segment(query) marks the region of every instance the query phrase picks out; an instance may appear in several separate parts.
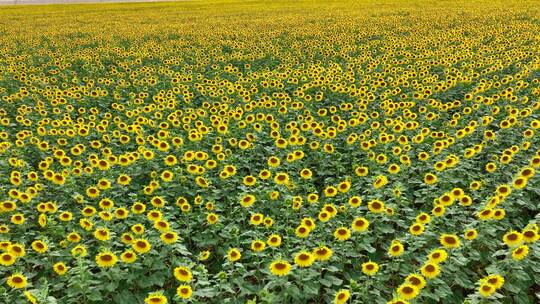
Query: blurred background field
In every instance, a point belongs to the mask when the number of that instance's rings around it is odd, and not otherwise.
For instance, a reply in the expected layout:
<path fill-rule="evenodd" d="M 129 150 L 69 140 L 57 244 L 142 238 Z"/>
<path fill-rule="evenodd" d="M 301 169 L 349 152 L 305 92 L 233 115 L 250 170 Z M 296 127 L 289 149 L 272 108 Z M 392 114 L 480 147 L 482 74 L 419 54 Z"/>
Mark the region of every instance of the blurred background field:
<path fill-rule="evenodd" d="M 16 5 L 39 4 L 67 4 L 90 3 L 116 3 L 120 2 L 125 3 L 150 2 L 158 2 L 179 1 L 177 0 L 0 0 L 0 5 Z M 182 1 L 191 1 L 189 0 L 179 0 Z"/>

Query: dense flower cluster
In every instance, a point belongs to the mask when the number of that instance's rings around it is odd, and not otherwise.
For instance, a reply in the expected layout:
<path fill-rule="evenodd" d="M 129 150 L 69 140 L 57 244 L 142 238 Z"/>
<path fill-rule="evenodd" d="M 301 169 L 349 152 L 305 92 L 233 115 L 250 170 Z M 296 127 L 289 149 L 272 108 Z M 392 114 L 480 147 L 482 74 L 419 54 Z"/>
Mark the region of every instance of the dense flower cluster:
<path fill-rule="evenodd" d="M 540 72 L 538 11 L 527 1 L 503 11 L 492 9 L 489 2 L 438 3 L 421 0 L 377 6 L 367 1 L 319 2 L 190 2 L 139 4 L 128 7 L 124 4 L 23 7 L 0 9 L 0 213 L 0 289 L 7 303 L 134 303 L 161 304 L 186 301 L 197 303 L 455 303 L 505 300 L 516 303 L 537 303 L 540 264 L 538 218 L 540 195 Z"/>

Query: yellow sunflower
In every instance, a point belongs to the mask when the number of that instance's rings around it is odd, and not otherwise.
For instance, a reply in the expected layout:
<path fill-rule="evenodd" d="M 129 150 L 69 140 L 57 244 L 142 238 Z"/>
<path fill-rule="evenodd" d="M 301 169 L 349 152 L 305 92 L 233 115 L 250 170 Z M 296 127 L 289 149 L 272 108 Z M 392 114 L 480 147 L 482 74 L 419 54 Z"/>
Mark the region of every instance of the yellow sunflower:
<path fill-rule="evenodd" d="M 104 268 L 113 267 L 117 262 L 117 258 L 115 254 L 111 252 L 107 251 L 98 254 L 95 258 L 96 264 L 100 267 Z"/>
<path fill-rule="evenodd" d="M 397 290 L 398 295 L 403 298 L 407 300 L 409 300 L 414 298 L 419 295 L 419 290 L 416 286 L 409 284 L 402 284 Z"/>
<path fill-rule="evenodd" d="M 310 253 L 306 251 L 301 251 L 295 255 L 294 261 L 296 265 L 297 265 L 300 267 L 308 267 L 312 265 L 315 260 L 315 257 Z"/>
<path fill-rule="evenodd" d="M 15 289 L 21 289 L 27 286 L 27 280 L 25 276 L 20 273 L 16 273 L 8 277 L 7 282 L 8 286 Z"/>
<path fill-rule="evenodd" d="M 63 262 L 59 262 L 53 265 L 53 269 L 57 274 L 61 276 L 65 274 L 68 270 L 68 267 Z"/>
<path fill-rule="evenodd" d="M 167 298 L 163 295 L 159 293 L 151 293 L 144 299 L 145 304 L 165 304 L 168 302 Z"/>
<path fill-rule="evenodd" d="M 442 245 L 446 248 L 458 248 L 460 245 L 460 241 L 457 235 L 449 234 L 442 234 L 439 239 L 441 244 Z"/>
<path fill-rule="evenodd" d="M 192 274 L 190 270 L 187 267 L 183 266 L 179 266 L 175 268 L 173 272 L 174 276 L 178 281 L 183 282 L 190 282 L 192 279 Z"/>
<path fill-rule="evenodd" d="M 192 294 L 192 288 L 188 285 L 181 285 L 177 287 L 176 294 L 182 299 L 187 299 L 191 298 Z"/>
<path fill-rule="evenodd" d="M 350 297 L 350 291 L 345 289 L 342 289 L 338 291 L 335 296 L 334 301 L 335 304 L 343 304 L 347 302 Z"/>
<path fill-rule="evenodd" d="M 241 254 L 239 250 L 236 248 L 232 248 L 228 251 L 227 256 L 227 257 L 230 262 L 234 262 L 239 260 L 241 258 Z"/>
<path fill-rule="evenodd" d="M 365 274 L 369 276 L 373 276 L 378 272 L 380 267 L 379 266 L 377 263 L 371 261 L 367 261 L 369 262 L 366 262 L 361 265 L 362 271 Z"/>
<path fill-rule="evenodd" d="M 269 269 L 271 273 L 277 276 L 283 276 L 287 275 L 290 271 L 291 270 L 291 266 L 287 261 L 281 260 L 277 260 L 272 262 L 269 268 Z"/>

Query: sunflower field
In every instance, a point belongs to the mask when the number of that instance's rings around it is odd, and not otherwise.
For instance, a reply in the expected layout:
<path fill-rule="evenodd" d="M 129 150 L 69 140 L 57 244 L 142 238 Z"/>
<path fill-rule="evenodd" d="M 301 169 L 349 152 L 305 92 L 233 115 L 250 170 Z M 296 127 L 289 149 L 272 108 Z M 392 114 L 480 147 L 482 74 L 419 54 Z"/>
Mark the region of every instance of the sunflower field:
<path fill-rule="evenodd" d="M 536 1 L 269 1 L 226 1 L 20 6 L 0 6 L 0 303 L 146 303 L 389 303 L 540 303 L 540 156 L 540 3 Z"/>

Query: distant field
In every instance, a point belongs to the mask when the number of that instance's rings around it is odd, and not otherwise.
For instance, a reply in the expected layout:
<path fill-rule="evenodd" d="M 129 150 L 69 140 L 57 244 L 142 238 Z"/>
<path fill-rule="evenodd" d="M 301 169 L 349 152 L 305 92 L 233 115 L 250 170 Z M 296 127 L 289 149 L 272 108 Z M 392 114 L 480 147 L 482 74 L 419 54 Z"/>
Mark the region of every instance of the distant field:
<path fill-rule="evenodd" d="M 37 4 L 56 4 L 89 3 L 115 3 L 119 2 L 123 3 L 148 2 L 157 2 L 180 1 L 194 1 L 192 0 L 0 0 L 0 5 L 14 5 Z"/>
<path fill-rule="evenodd" d="M 0 6 L 0 304 L 166 304 L 170 303 L 213 304 L 540 304 L 540 129 L 540 6 L 538 1 L 346 0 L 342 1 L 226 0 L 141 3 Z"/>

